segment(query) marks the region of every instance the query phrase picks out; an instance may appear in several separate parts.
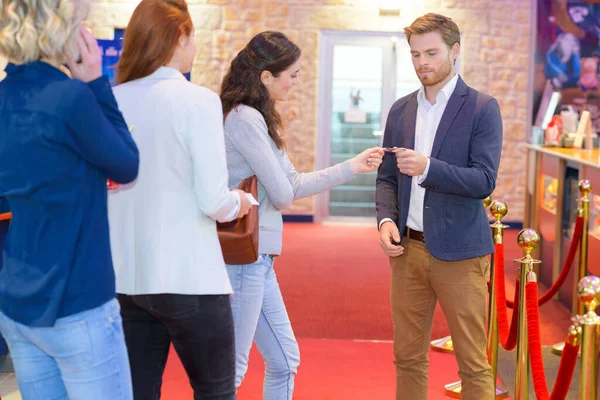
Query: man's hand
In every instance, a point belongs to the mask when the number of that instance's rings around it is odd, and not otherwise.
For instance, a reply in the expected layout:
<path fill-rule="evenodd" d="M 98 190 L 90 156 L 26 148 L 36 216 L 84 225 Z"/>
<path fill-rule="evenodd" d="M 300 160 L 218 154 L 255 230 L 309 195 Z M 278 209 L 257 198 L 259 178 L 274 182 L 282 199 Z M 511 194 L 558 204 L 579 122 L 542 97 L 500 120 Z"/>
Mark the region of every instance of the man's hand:
<path fill-rule="evenodd" d="M 427 164 L 428 158 L 422 154 L 410 149 L 402 149 L 404 148 L 395 150 L 397 161 L 397 165 L 400 172 L 409 176 L 417 176 L 422 175 L 425 171 Z"/>
<path fill-rule="evenodd" d="M 399 245 L 401 240 L 399 232 L 396 224 L 390 221 L 386 221 L 381 225 L 380 232 L 380 244 L 385 254 L 390 257 L 398 257 L 404 253 L 404 248 Z M 395 244 L 392 242 L 399 243 Z"/>

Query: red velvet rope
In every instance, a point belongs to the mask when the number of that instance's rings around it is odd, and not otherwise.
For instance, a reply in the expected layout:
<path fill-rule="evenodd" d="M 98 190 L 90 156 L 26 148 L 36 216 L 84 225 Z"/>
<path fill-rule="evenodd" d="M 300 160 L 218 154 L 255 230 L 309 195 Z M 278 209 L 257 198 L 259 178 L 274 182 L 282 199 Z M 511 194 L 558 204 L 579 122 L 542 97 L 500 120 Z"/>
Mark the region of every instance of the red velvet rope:
<path fill-rule="evenodd" d="M 548 393 L 546 377 L 545 376 L 540 335 L 539 308 L 537 303 L 538 295 L 538 287 L 537 282 L 530 282 L 526 284 L 526 294 L 528 337 L 531 369 L 536 396 L 537 400 L 564 400 L 570 387 L 578 355 L 579 346 L 574 346 L 566 342 L 552 394 Z"/>
<path fill-rule="evenodd" d="M 562 286 L 573 266 L 575 258 L 583 232 L 583 217 L 577 217 L 572 240 L 567 257 L 560 274 L 556 281 L 553 284 L 538 300 L 538 305 L 541 306 L 551 299 L 558 291 Z M 505 305 L 509 308 L 514 308 L 514 303 L 508 300 Z"/>
<path fill-rule="evenodd" d="M 511 350 L 515 348 L 517 343 L 518 312 L 513 310 L 510 327 L 508 325 L 508 321 L 506 303 L 505 275 L 504 266 L 504 244 L 496 244 L 494 273 L 496 289 L 496 304 L 498 320 L 499 342 L 505 350 Z M 519 292 L 519 285 L 517 280 L 514 302 L 518 304 Z"/>

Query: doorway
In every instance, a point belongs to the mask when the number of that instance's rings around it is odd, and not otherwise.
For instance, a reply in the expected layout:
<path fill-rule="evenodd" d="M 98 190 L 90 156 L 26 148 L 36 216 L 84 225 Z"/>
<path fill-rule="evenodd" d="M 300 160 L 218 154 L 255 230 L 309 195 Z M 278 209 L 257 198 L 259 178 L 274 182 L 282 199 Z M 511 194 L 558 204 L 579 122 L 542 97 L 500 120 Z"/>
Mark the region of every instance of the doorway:
<path fill-rule="evenodd" d="M 406 37 L 399 33 L 383 33 L 322 31 L 320 41 L 317 168 L 322 169 L 353 157 L 365 149 L 381 145 L 388 113 L 395 100 L 416 90 L 421 86 L 412 66 L 411 56 Z M 375 218 L 375 190 L 376 173 L 362 174 L 351 181 L 316 197 L 315 220 L 322 221 L 327 219 L 360 220 L 367 219 L 371 221 Z"/>

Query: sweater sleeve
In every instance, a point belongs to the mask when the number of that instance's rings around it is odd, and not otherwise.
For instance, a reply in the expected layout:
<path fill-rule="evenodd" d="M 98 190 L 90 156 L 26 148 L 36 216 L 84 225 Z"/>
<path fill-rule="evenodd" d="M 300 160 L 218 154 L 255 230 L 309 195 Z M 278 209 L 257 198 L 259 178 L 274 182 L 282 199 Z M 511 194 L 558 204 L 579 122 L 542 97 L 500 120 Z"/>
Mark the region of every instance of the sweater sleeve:
<path fill-rule="evenodd" d="M 292 184 L 294 191 L 294 199 L 299 199 L 323 192 L 340 185 L 354 178 L 349 160 L 324 169 L 308 173 L 298 173 L 290 159 L 287 153 L 284 153 L 284 160 L 287 178 Z"/>

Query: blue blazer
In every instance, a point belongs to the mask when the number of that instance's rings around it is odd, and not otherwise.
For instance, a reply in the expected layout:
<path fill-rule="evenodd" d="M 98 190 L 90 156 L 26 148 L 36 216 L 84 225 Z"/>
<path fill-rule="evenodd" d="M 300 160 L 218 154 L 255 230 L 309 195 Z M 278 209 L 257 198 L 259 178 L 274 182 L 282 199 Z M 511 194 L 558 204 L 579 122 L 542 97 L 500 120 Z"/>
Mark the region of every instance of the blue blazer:
<path fill-rule="evenodd" d="M 503 126 L 498 101 L 471 88 L 459 77 L 456 87 L 448 102 L 435 137 L 430 157 L 430 166 L 427 177 L 420 185 L 426 189 L 424 201 L 423 218 L 424 239 L 428 249 L 438 259 L 452 261 L 467 259 L 493 253 L 494 247 L 488 220 L 482 201 L 494 191 L 501 154 Z M 385 218 L 391 218 L 397 225 L 402 236 L 405 233 L 410 201 L 412 177 L 403 174 L 398 170 L 394 153 L 386 153 L 378 173 L 376 187 L 376 206 L 378 223 Z M 383 145 L 387 147 L 402 147 L 414 150 L 417 111 L 417 91 L 395 102 L 390 111 L 385 129 Z"/>

